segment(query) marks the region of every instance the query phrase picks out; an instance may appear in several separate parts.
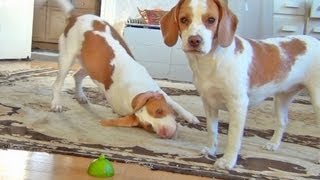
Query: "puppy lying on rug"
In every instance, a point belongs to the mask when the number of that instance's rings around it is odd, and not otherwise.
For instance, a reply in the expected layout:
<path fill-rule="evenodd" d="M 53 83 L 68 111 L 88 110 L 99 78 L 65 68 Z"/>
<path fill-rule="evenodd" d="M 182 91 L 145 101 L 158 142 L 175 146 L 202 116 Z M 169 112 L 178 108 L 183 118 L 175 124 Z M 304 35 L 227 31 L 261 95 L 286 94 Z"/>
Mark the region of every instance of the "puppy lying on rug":
<path fill-rule="evenodd" d="M 164 92 L 160 88 L 147 72 L 145 68 L 135 61 L 125 42 L 115 30 L 106 22 L 99 17 L 94 15 L 87 15 L 77 16 L 73 15 L 73 5 L 67 0 L 57 0 L 69 17 L 69 22 L 59 40 L 59 49 L 60 53 L 59 64 L 59 70 L 57 78 L 53 85 L 53 91 L 52 110 L 60 112 L 62 108 L 60 101 L 60 93 L 63 82 L 71 65 L 77 59 L 81 64 L 83 68 L 76 72 L 74 76 L 76 86 L 75 97 L 81 103 L 87 103 L 87 99 L 82 90 L 82 80 L 88 75 L 104 92 L 108 102 L 116 113 L 123 117 L 115 119 L 106 119 L 101 121 L 101 125 L 108 126 L 137 127 L 142 127 L 148 131 L 155 132 L 162 138 L 172 138 L 175 134 L 177 130 L 176 117 L 175 112 L 180 115 L 187 121 L 191 123 L 199 123 L 198 119 L 174 101 Z"/>
<path fill-rule="evenodd" d="M 207 128 L 209 133 L 208 142 L 208 147 L 203 150 L 204 154 L 214 155 L 218 144 L 218 110 L 228 110 L 230 119 L 228 135 L 228 142 L 223 156 L 214 163 L 216 167 L 229 169 L 235 166 L 240 149 L 248 108 L 259 103 L 269 96 L 275 96 L 275 106 L 276 126 L 274 135 L 264 148 L 268 150 L 276 150 L 279 146 L 288 121 L 288 107 L 294 96 L 303 89 L 307 89 L 311 96 L 311 100 L 318 120 L 320 120 L 320 55 L 319 51 L 320 41 L 313 37 L 300 35 L 262 40 L 245 39 L 235 35 L 238 19 L 225 4 L 223 0 L 181 0 L 161 19 L 161 28 L 165 43 L 169 46 L 174 46 L 180 36 L 182 43 L 182 47 L 188 58 L 190 67 L 193 72 L 194 83 L 202 98 L 207 118 Z"/>

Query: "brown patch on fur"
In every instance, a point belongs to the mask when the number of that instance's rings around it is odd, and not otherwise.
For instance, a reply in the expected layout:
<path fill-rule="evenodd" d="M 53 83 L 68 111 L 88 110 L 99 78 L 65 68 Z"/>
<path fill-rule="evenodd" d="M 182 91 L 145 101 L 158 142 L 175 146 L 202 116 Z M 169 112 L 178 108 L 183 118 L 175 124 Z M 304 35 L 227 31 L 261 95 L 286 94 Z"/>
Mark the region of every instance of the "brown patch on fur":
<path fill-rule="evenodd" d="M 296 60 L 298 55 L 305 54 L 306 50 L 306 44 L 302 41 L 298 39 L 292 39 L 291 41 L 285 42 L 280 43 L 280 47 L 282 48 L 284 52 L 287 56 L 287 60 L 288 64 L 287 64 L 289 67 L 293 65 Z"/>
<path fill-rule="evenodd" d="M 92 26 L 93 26 L 93 30 L 96 31 L 105 32 L 106 30 L 106 24 L 100 21 L 96 20 L 94 20 Z"/>
<path fill-rule="evenodd" d="M 120 43 L 129 55 L 133 58 L 134 58 L 133 55 L 128 47 L 126 43 L 117 31 L 108 23 L 103 21 L 104 22 L 96 20 L 93 22 L 93 26 L 94 30 L 102 32 L 105 32 L 106 28 L 107 25 L 110 28 L 112 37 Z"/>
<path fill-rule="evenodd" d="M 244 47 L 241 40 L 237 37 L 235 37 L 235 48 L 234 52 L 235 54 L 240 53 L 242 53 L 244 49 Z"/>
<path fill-rule="evenodd" d="M 156 94 L 155 92 L 155 95 L 149 99 L 147 103 L 146 104 L 146 108 L 149 114 L 153 117 L 158 118 L 162 118 L 168 115 L 168 114 L 172 114 L 173 112 L 171 108 L 167 103 L 163 95 L 158 93 Z"/>
<path fill-rule="evenodd" d="M 115 30 L 110 24 L 106 22 L 109 27 L 110 27 L 111 31 L 111 33 L 114 39 L 118 40 L 122 47 L 123 46 L 124 48 L 130 56 L 134 59 L 134 57 L 128 46 L 124 40 L 118 32 L 118 31 Z"/>
<path fill-rule="evenodd" d="M 106 26 L 110 26 L 108 27 L 110 28 L 112 37 L 120 43 L 122 47 L 126 50 L 129 55 L 133 58 L 133 56 L 128 46 L 121 36 L 120 35 L 109 23 L 96 20 L 94 20 L 92 25 L 94 30 L 96 31 L 105 32 L 106 30 Z"/>
<path fill-rule="evenodd" d="M 272 81 L 277 81 L 281 80 L 286 76 L 297 59 L 297 56 L 305 53 L 306 49 L 305 44 L 301 41 L 297 39 L 292 39 L 291 41 L 285 42 L 280 43 L 280 47 L 283 52 L 281 53 L 285 54 L 285 57 L 281 57 L 279 47 L 259 41 L 247 40 L 251 45 L 253 49 L 253 58 L 252 62 L 251 71 L 249 75 L 250 79 L 250 87 L 262 85 Z"/>
<path fill-rule="evenodd" d="M 133 55 L 128 47 L 126 43 L 120 35 L 109 23 L 96 20 L 93 23 L 94 30 L 104 32 L 106 28 L 107 25 L 110 28 L 112 37 L 117 40 L 118 40 L 121 45 L 132 58 L 134 58 Z"/>
<path fill-rule="evenodd" d="M 64 30 L 64 35 L 66 38 L 69 31 L 74 25 L 77 20 L 78 16 L 70 16 L 67 20 L 68 23 L 67 24 Z"/>
<path fill-rule="evenodd" d="M 284 72 L 282 67 L 282 63 L 283 63 L 280 57 L 280 53 L 278 47 L 274 45 L 267 44 L 259 41 L 248 40 L 252 48 L 253 52 L 251 71 L 249 75 L 250 79 L 250 87 L 255 86 L 259 86 L 265 84 L 269 82 L 277 79 L 281 77 Z"/>
<path fill-rule="evenodd" d="M 108 90 L 113 81 L 112 81 L 111 77 L 115 68 L 111 64 L 112 59 L 115 57 L 114 52 L 110 45 L 108 44 L 104 38 L 100 36 L 95 34 L 91 31 L 87 31 L 84 35 L 85 38 L 82 45 L 81 54 L 82 62 L 88 73 L 92 79 L 96 80 L 101 83 L 104 84 L 106 90 Z"/>
<path fill-rule="evenodd" d="M 163 95 L 159 93 L 155 92 L 144 92 L 146 93 L 141 93 L 136 96 L 132 101 L 132 106 L 135 112 L 136 111 L 140 109 L 144 106 L 146 107 L 147 111 L 151 116 L 156 118 L 160 118 L 164 117 L 169 114 L 173 114 L 173 111 L 166 101 Z"/>

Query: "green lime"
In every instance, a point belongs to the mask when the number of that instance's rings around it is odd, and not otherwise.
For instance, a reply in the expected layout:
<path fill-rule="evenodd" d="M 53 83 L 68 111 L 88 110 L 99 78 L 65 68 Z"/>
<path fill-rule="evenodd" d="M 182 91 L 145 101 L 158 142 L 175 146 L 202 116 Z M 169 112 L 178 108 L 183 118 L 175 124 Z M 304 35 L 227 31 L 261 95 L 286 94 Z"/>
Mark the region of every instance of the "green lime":
<path fill-rule="evenodd" d="M 114 174 L 114 169 L 112 163 L 108 160 L 106 159 L 104 155 L 100 155 L 98 159 L 93 160 L 90 164 L 87 171 L 89 175 L 97 177 L 112 177 Z"/>

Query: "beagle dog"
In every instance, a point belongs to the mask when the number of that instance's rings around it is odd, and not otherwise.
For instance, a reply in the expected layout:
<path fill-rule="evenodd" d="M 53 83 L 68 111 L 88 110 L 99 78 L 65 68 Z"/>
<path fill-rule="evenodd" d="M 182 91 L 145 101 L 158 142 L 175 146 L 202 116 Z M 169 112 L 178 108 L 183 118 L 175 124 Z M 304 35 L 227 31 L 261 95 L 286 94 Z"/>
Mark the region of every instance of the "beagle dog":
<path fill-rule="evenodd" d="M 276 125 L 274 134 L 270 141 L 264 146 L 266 150 L 276 150 L 279 146 L 288 121 L 288 106 L 295 95 L 303 89 L 308 89 L 316 115 L 320 121 L 320 42 L 316 38 L 300 35 L 260 40 L 246 39 L 235 35 L 238 19 L 221 0 L 181 0 L 161 19 L 161 29 L 165 45 L 174 46 L 180 36 L 182 43 L 182 48 L 188 58 L 189 65 L 193 73 L 194 84 L 199 92 L 202 99 L 207 120 L 207 127 L 209 135 L 208 146 L 204 148 L 202 152 L 207 155 L 214 155 L 218 144 L 217 138 L 218 132 L 218 110 L 228 110 L 230 119 L 228 134 L 228 140 L 223 156 L 215 162 L 215 167 L 229 169 L 235 166 L 240 148 L 248 108 L 262 101 L 270 96 L 274 96 L 274 101 Z"/>
<path fill-rule="evenodd" d="M 51 104 L 52 110 L 58 112 L 62 110 L 60 94 L 63 82 L 71 65 L 77 60 L 82 64 L 82 68 L 74 74 L 75 84 L 75 98 L 81 103 L 87 103 L 87 99 L 82 89 L 82 81 L 88 74 L 94 82 L 104 93 L 108 102 L 114 111 L 122 117 L 115 119 L 106 119 L 101 121 L 102 126 L 141 127 L 148 131 L 152 131 L 162 138 L 173 138 L 177 130 L 176 113 L 190 123 L 199 123 L 197 118 L 174 101 L 164 92 L 160 88 L 148 73 L 144 67 L 134 60 L 133 56 L 126 44 L 119 34 L 115 31 L 113 27 L 99 17 L 94 15 L 87 15 L 77 16 L 73 15 L 73 5 L 67 0 L 56 0 L 69 16 L 67 25 L 59 40 L 59 50 L 60 54 L 59 61 L 59 71 L 56 79 L 53 85 L 53 98 Z"/>

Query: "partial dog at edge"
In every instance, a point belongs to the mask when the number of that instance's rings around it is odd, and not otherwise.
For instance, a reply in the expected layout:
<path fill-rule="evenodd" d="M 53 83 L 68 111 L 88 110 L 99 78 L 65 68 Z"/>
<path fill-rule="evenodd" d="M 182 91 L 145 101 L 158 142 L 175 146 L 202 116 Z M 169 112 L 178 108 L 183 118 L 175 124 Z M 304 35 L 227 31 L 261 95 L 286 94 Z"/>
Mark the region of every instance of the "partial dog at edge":
<path fill-rule="evenodd" d="M 77 16 L 73 15 L 73 5 L 67 0 L 57 0 L 69 16 L 67 25 L 64 32 L 60 37 L 59 42 L 59 49 L 60 53 L 59 62 L 59 71 L 56 80 L 53 85 L 53 89 L 52 110 L 60 112 L 62 109 L 60 97 L 61 87 L 71 65 L 78 59 L 83 68 L 76 72 L 74 76 L 76 86 L 75 89 L 75 97 L 81 103 L 87 103 L 87 99 L 82 90 L 82 80 L 88 75 L 104 92 L 108 102 L 116 113 L 124 117 L 102 120 L 101 124 L 105 126 L 141 127 L 151 132 L 155 132 L 162 138 L 173 138 L 177 130 L 176 113 L 181 116 L 187 121 L 191 123 L 199 123 L 197 118 L 174 101 L 164 92 L 160 88 L 147 72 L 145 68 L 136 62 L 126 44 L 117 32 L 106 22 L 99 17 L 94 15 L 87 15 Z"/>
<path fill-rule="evenodd" d="M 214 155 L 217 147 L 218 123 L 218 110 L 228 110 L 230 119 L 227 145 L 223 156 L 214 163 L 216 167 L 229 169 L 235 166 L 240 148 L 248 108 L 262 101 L 269 96 L 274 96 L 274 101 L 276 121 L 276 126 L 274 134 L 270 141 L 265 145 L 265 149 L 276 150 L 279 146 L 288 121 L 288 107 L 295 94 L 306 88 L 310 94 L 316 116 L 319 122 L 320 120 L 320 42 L 315 38 L 301 35 L 261 40 L 245 39 L 235 34 L 238 22 L 237 18 L 221 0 L 181 0 L 161 19 L 161 29 L 165 44 L 169 46 L 175 45 L 179 36 L 182 41 L 182 47 L 188 58 L 190 66 L 193 72 L 194 83 L 202 98 L 207 119 L 207 128 L 209 133 L 208 146 L 202 150 L 204 154 Z"/>

